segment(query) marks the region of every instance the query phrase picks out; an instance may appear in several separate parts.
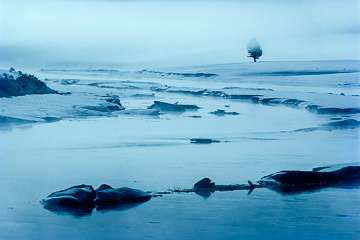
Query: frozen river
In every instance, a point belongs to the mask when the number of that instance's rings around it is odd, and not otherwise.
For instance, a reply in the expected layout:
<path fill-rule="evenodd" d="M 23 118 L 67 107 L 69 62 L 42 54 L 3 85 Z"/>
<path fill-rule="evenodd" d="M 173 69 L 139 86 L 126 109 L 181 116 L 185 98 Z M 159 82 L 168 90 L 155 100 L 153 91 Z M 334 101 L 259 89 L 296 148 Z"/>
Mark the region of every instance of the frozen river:
<path fill-rule="evenodd" d="M 177 188 L 190 188 L 198 180 L 208 177 L 218 184 L 233 184 L 244 183 L 248 180 L 255 182 L 263 176 L 282 170 L 310 170 L 315 167 L 344 163 L 359 163 L 359 61 L 331 61 L 327 62 L 263 62 L 256 65 L 250 63 L 139 71 L 129 71 L 102 69 L 44 69 L 36 73 L 53 89 L 72 93 L 68 95 L 38 95 L 0 99 L 2 116 L 31 121 L 24 124 L 1 123 L 0 140 L 0 239 L 255 239 L 360 239 L 360 189 L 328 188 L 317 191 L 292 194 L 282 194 L 266 189 L 257 189 L 249 195 L 246 191 L 216 192 L 207 198 L 191 193 L 176 193 L 154 198 L 140 205 L 105 211 L 94 210 L 91 214 L 82 217 L 55 213 L 43 209 L 39 201 L 52 192 L 82 183 L 97 187 L 103 183 L 116 187 L 126 186 L 149 191 L 161 191 Z M 108 113 L 80 110 L 85 107 L 102 104 L 104 96 L 118 96 L 127 113 L 121 111 Z M 201 108 L 196 111 L 169 112 L 160 110 L 160 115 L 146 110 L 155 101 L 196 105 Z M 190 144 L 190 138 L 212 138 L 221 142 L 209 144 Z M 218 109 L 231 113 L 223 116 L 211 114 Z M 47 115 L 60 121 L 43 123 Z M 354 120 L 354 125 L 332 123 Z"/>

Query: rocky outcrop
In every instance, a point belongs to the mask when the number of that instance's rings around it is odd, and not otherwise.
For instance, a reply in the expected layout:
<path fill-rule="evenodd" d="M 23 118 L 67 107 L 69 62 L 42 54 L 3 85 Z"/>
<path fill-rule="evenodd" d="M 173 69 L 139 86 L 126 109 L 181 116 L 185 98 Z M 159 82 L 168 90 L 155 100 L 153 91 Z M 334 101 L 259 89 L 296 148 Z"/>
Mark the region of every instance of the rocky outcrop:
<path fill-rule="evenodd" d="M 90 185 L 83 184 L 71 187 L 64 190 L 57 191 L 49 195 L 41 201 L 45 209 L 56 213 L 67 214 L 77 216 L 90 215 L 95 207 L 98 211 L 104 210 L 122 210 L 137 206 L 138 205 L 151 199 L 151 195 L 140 190 L 124 187 L 115 189 L 108 185 L 103 184 L 96 190 Z"/>
<path fill-rule="evenodd" d="M 31 94 L 53 94 L 58 92 L 48 87 L 45 83 L 41 81 L 36 77 L 32 75 L 24 74 L 20 72 L 13 74 L 15 73 L 9 74 L 5 73 L 0 76 L 0 97 L 21 96 Z"/>

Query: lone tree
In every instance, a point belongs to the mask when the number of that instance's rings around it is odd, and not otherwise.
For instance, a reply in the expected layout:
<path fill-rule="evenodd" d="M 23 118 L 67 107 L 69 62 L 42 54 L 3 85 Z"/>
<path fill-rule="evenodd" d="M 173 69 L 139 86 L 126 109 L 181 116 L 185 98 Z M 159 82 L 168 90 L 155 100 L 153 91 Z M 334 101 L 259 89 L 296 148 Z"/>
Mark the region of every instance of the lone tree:
<path fill-rule="evenodd" d="M 247 49 L 249 54 L 248 57 L 250 57 L 254 59 L 254 61 L 255 63 L 257 58 L 258 59 L 261 55 L 262 57 L 262 50 L 260 45 L 255 38 L 254 38 L 250 40 L 247 45 Z"/>

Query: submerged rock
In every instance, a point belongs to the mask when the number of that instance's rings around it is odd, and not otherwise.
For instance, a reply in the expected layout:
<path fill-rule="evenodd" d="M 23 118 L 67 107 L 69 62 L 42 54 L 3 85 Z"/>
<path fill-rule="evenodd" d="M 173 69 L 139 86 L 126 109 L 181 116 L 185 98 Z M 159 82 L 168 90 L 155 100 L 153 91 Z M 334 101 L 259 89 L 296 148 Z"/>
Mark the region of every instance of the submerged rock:
<path fill-rule="evenodd" d="M 211 73 L 204 73 L 200 72 L 192 73 L 187 73 L 169 72 L 165 72 L 150 70 L 144 69 L 138 72 L 139 73 L 147 73 L 160 74 L 162 76 L 168 75 L 169 76 L 173 75 L 177 76 L 188 77 L 211 77 L 218 76 L 217 74 Z"/>
<path fill-rule="evenodd" d="M 184 112 L 188 110 L 198 110 L 199 108 L 198 106 L 194 105 L 184 105 L 176 103 L 173 104 L 159 101 L 154 101 L 154 104 L 148 107 L 148 109 L 156 109 L 160 111 L 164 111 L 179 112 Z"/>
<path fill-rule="evenodd" d="M 322 108 L 318 107 L 316 110 L 317 113 L 320 114 L 355 114 L 360 113 L 360 108 Z"/>
<path fill-rule="evenodd" d="M 203 144 L 205 144 L 218 143 L 222 141 L 212 139 L 202 138 L 192 138 L 194 139 L 190 139 L 190 143 Z"/>
<path fill-rule="evenodd" d="M 191 116 L 187 116 L 190 118 L 203 118 L 199 115 L 193 115 Z"/>
<path fill-rule="evenodd" d="M 327 131 L 338 130 L 351 129 L 355 129 L 360 127 L 360 121 L 358 121 L 354 119 L 345 119 L 347 120 L 334 121 L 324 124 L 320 125 L 319 127 L 305 128 L 294 130 L 294 132 L 307 132 L 319 130 Z"/>
<path fill-rule="evenodd" d="M 124 107 L 113 104 L 114 105 L 105 105 L 101 104 L 97 106 L 83 106 L 82 108 L 95 111 L 106 113 L 110 113 L 116 111 L 120 111 L 125 109 Z"/>
<path fill-rule="evenodd" d="M 210 113 L 215 115 L 218 116 L 233 115 L 239 115 L 239 113 L 235 112 L 228 112 L 224 110 L 220 109 L 215 110 L 217 111 L 211 112 Z"/>
<path fill-rule="evenodd" d="M 160 116 L 160 114 L 159 110 L 153 109 L 130 109 L 122 111 L 121 110 L 121 114 L 134 115 L 142 115 L 153 116 L 157 117 L 159 114 Z"/>

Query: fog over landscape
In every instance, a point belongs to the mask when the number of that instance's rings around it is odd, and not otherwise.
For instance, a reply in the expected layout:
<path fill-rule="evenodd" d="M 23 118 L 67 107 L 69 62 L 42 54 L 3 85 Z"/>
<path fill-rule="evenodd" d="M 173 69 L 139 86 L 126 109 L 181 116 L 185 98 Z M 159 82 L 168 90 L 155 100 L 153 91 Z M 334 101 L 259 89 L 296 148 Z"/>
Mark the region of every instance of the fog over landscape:
<path fill-rule="evenodd" d="M 0 0 L 0 240 L 70 239 L 79 240 L 157 239 L 194 240 L 282 239 L 303 240 L 360 240 L 360 27 L 359 0 L 336 1 L 332 0 L 251 0 L 182 0 Z"/>
<path fill-rule="evenodd" d="M 298 60 L 342 60 L 359 59 L 359 2 L 351 0 L 344 2 L 331 0 L 309 1 L 311 0 L 291 1 L 276 0 L 272 1 L 162 1 L 140 0 L 136 1 L 112 0 L 107 1 L 57 0 L 44 1 L 38 0 L 31 1 L 21 0 L 1 0 L 1 26 L 0 48 L 1 52 L 1 64 L 7 67 L 6 63 L 18 66 L 29 64 L 48 65 L 69 62 L 91 65 L 97 64 L 134 64 L 141 66 L 167 65 L 172 66 L 251 61 L 246 56 L 246 43 L 255 36 L 265 50 L 261 61 Z"/>

